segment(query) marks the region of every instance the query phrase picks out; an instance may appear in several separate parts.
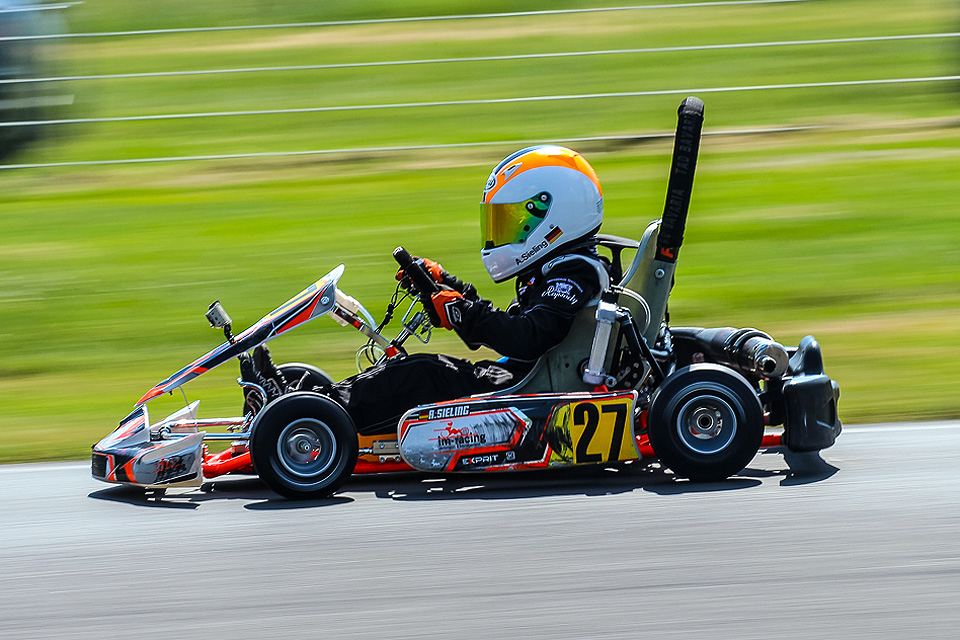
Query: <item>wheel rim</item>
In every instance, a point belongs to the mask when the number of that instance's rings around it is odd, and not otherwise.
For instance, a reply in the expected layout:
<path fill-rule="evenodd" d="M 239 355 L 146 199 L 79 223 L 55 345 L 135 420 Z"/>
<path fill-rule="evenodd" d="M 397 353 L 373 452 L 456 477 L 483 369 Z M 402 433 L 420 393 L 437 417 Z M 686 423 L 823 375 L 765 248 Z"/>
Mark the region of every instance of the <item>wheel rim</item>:
<path fill-rule="evenodd" d="M 337 441 L 330 427 L 318 420 L 311 418 L 302 418 L 287 425 L 280 434 L 277 443 L 278 459 L 284 470 L 296 478 L 313 479 L 335 465 L 337 454 Z"/>
<path fill-rule="evenodd" d="M 715 393 L 707 392 L 690 397 L 681 405 L 676 415 L 676 432 L 683 445 L 693 452 L 702 455 L 714 455 L 726 449 L 733 441 L 736 435 L 738 424 L 738 413 L 728 399 Z"/>

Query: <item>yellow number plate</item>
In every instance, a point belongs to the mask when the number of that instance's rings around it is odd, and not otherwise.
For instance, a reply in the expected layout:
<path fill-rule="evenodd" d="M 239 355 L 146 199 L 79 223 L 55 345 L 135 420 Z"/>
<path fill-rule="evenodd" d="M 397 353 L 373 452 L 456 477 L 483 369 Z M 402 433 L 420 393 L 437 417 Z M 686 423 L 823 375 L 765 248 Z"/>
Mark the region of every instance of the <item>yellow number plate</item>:
<path fill-rule="evenodd" d="M 559 408 L 552 417 L 548 428 L 569 434 L 566 438 L 561 438 L 566 446 L 562 447 L 563 451 L 555 451 L 551 461 L 578 464 L 597 463 L 637 459 L 639 455 L 633 430 L 633 419 L 634 397 L 632 393 L 624 396 L 588 400 L 569 404 Z"/>

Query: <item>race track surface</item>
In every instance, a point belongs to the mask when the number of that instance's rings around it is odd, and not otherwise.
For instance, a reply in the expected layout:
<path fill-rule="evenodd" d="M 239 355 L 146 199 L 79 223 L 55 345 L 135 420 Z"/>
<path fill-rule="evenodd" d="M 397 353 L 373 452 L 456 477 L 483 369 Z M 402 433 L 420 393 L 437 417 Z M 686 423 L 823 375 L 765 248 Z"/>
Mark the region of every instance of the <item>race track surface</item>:
<path fill-rule="evenodd" d="M 652 464 L 616 471 L 431 478 L 414 474 L 352 480 L 344 494 L 322 502 L 296 503 L 279 500 L 253 479 L 217 480 L 205 490 L 178 490 L 157 501 L 91 479 L 86 463 L 0 466 L 0 638 L 639 638 L 956 638 L 960 632 L 960 422 L 847 427 L 835 447 L 818 454 L 761 453 L 739 477 L 713 486 L 678 481 Z"/>

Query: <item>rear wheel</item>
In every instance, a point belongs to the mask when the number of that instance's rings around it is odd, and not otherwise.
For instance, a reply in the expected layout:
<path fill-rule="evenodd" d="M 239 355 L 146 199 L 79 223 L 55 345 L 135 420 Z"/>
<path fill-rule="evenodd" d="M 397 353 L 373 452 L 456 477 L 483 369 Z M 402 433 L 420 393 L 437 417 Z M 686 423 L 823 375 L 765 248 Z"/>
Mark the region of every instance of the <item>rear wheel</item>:
<path fill-rule="evenodd" d="M 738 373 L 728 368 L 712 364 L 697 364 L 680 370 L 668 377 L 653 395 L 648 416 L 649 439 L 657 457 L 676 474 L 697 481 L 714 481 L 724 479 L 741 471 L 757 453 L 762 442 L 764 427 L 762 407 L 752 386 Z"/>
<path fill-rule="evenodd" d="M 340 405 L 326 397 L 310 392 L 295 392 L 276 399 L 263 409 L 253 422 L 250 443 L 251 458 L 256 472 L 269 488 L 282 496 L 292 499 L 315 499 L 331 496 L 343 484 L 353 471 L 358 458 L 358 439 L 353 422 Z"/>

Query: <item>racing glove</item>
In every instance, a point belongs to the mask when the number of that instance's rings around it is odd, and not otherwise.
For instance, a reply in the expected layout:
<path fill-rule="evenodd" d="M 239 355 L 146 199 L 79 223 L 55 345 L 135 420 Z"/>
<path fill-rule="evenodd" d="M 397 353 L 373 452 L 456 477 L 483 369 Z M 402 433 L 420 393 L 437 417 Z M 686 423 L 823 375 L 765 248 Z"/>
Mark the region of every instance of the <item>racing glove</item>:
<path fill-rule="evenodd" d="M 475 301 L 480 298 L 474 286 L 457 278 L 445 270 L 438 262 L 425 258 L 419 258 L 414 255 L 414 260 L 421 260 L 424 266 L 434 281 L 459 293 L 468 300 Z M 403 282 L 407 276 L 401 267 L 396 274 L 396 280 Z"/>
<path fill-rule="evenodd" d="M 413 259 L 421 261 L 429 274 L 437 284 L 443 284 L 444 276 L 449 276 L 449 275 L 440 264 L 435 261 L 425 258 L 420 258 L 416 256 L 412 256 Z M 396 280 L 402 282 L 407 276 L 403 267 L 398 269 L 396 276 Z"/>
<path fill-rule="evenodd" d="M 432 324 L 448 330 L 453 330 L 458 327 L 462 319 L 462 311 L 460 307 L 464 300 L 463 295 L 459 292 L 448 288 L 444 288 L 430 297 L 429 302 L 425 301 L 424 305 Z"/>
<path fill-rule="evenodd" d="M 431 276 L 438 284 L 442 284 L 445 277 L 449 275 L 438 262 L 432 260 L 427 258 L 422 258 L 422 261 L 428 272 Z"/>

